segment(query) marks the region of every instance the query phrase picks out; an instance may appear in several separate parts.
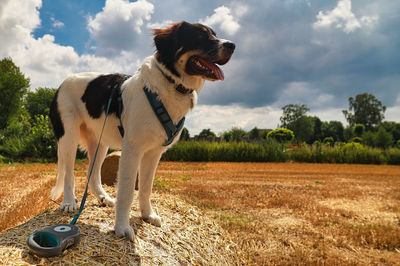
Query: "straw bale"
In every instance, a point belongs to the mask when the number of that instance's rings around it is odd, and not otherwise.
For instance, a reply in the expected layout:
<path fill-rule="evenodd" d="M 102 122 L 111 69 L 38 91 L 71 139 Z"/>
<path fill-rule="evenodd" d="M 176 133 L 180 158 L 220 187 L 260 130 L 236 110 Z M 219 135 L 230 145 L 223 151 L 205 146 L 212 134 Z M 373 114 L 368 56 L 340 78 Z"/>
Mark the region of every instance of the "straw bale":
<path fill-rule="evenodd" d="M 117 175 L 118 171 L 119 161 L 121 155 L 121 151 L 116 151 L 107 155 L 103 163 L 101 170 L 101 176 L 102 184 L 113 186 L 116 184 Z M 135 190 L 138 190 L 138 177 L 136 180 Z"/>
<path fill-rule="evenodd" d="M 116 151 L 107 155 L 103 163 L 101 171 L 101 175 L 102 183 L 107 185 L 112 186 L 115 184 L 117 176 L 119 161 L 120 155 L 121 157 L 121 153 L 120 151 Z"/>
<path fill-rule="evenodd" d="M 93 265 L 151 265 L 155 264 L 176 265 L 233 265 L 241 263 L 237 247 L 232 241 L 229 235 L 212 220 L 204 215 L 195 207 L 188 204 L 176 197 L 168 194 L 153 194 L 154 207 L 163 219 L 163 225 L 159 228 L 143 222 L 137 209 L 137 199 L 135 199 L 131 212 L 131 218 L 130 222 L 136 233 L 136 245 L 124 238 L 119 238 L 113 233 L 114 211 L 112 207 L 99 207 L 94 197 L 89 197 L 87 204 L 77 224 L 81 231 L 81 240 L 80 244 L 63 252 L 62 256 L 50 258 L 41 258 L 28 252 L 26 241 L 28 235 L 39 229 L 52 225 L 70 222 L 74 214 L 66 214 L 60 211 L 56 205 L 22 224 L 0 234 L 0 265 L 7 265 L 14 264 L 23 265 L 39 264 L 52 265 L 76 264 Z M 108 186 L 107 190 L 112 193 L 113 189 Z"/>

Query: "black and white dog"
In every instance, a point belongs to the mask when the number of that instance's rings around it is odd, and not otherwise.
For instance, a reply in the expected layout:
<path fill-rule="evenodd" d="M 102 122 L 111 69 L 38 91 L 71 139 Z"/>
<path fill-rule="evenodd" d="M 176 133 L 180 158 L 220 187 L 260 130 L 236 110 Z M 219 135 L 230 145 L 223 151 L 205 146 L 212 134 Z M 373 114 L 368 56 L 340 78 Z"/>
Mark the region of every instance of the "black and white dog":
<path fill-rule="evenodd" d="M 145 221 L 157 226 L 161 225 L 160 217 L 153 211 L 150 200 L 154 175 L 161 155 L 179 138 L 179 134 L 170 144 L 163 146 L 168 138 L 166 131 L 153 110 L 146 96 L 146 90 L 158 95 L 157 99 L 163 103 L 172 121 L 176 125 L 196 103 L 198 94 L 202 88 L 205 80 L 215 81 L 224 79 L 224 74 L 216 64 L 222 65 L 228 62 L 235 49 L 234 43 L 217 38 L 215 32 L 205 25 L 180 22 L 166 28 L 153 30 L 156 49 L 155 54 L 146 58 L 141 67 L 132 77 L 116 74 L 82 73 L 70 76 L 62 84 L 58 90 L 51 106 L 50 117 L 58 144 L 58 171 L 56 184 L 51 193 L 51 198 L 55 200 L 64 192 L 64 196 L 61 209 L 70 212 L 77 209 L 74 185 L 74 165 L 77 146 L 80 145 L 87 149 L 90 166 L 92 163 L 105 117 L 105 110 L 109 99 L 116 84 L 122 84 L 119 89 L 123 105 L 123 112 L 118 112 L 117 93 L 113 96 L 108 118 L 89 185 L 90 190 L 100 202 L 112 207 L 116 202 L 104 190 L 101 184 L 101 166 L 109 148 L 121 148 L 122 152 L 119 164 L 118 183 L 116 206 L 115 233 L 121 237 L 125 236 L 134 241 L 134 232 L 129 223 L 129 212 L 133 197 L 135 182 L 139 172 L 139 201 L 142 217 Z M 117 128 L 122 123 L 125 132 L 123 138 Z"/>

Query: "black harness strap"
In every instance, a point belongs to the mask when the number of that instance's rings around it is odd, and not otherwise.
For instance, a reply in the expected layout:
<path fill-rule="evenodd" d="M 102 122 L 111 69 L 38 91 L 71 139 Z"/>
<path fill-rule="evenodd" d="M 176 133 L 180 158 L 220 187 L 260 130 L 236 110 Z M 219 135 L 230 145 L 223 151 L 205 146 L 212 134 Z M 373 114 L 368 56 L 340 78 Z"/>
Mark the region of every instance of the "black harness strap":
<path fill-rule="evenodd" d="M 163 145 L 163 146 L 167 146 L 172 143 L 175 138 L 183 127 L 185 119 L 185 117 L 184 117 L 180 120 L 176 126 L 174 124 L 168 112 L 163 104 L 157 97 L 158 97 L 157 93 L 152 92 L 146 87 L 143 88 L 143 89 L 152 108 L 157 117 L 164 129 L 166 133 L 168 138 Z"/>
<path fill-rule="evenodd" d="M 124 75 L 124 78 L 119 82 L 115 83 L 112 89 L 110 98 L 112 99 L 115 94 L 117 94 L 117 98 L 116 98 L 118 106 L 116 115 L 119 118 L 120 124 L 118 127 L 121 137 L 124 137 L 124 130 L 122 122 L 122 117 L 121 119 L 123 109 L 122 92 L 121 87 L 124 82 L 129 78 L 132 77 L 129 75 Z"/>

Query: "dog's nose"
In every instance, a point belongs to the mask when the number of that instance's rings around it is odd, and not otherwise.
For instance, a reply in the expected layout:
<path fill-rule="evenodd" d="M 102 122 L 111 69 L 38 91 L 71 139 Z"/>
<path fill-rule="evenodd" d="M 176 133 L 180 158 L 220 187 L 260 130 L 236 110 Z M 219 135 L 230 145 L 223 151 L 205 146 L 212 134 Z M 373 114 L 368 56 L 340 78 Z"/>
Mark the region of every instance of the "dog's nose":
<path fill-rule="evenodd" d="M 224 42 L 223 45 L 224 48 L 228 49 L 233 51 L 235 48 L 235 44 L 232 42 L 226 41 L 228 42 Z"/>

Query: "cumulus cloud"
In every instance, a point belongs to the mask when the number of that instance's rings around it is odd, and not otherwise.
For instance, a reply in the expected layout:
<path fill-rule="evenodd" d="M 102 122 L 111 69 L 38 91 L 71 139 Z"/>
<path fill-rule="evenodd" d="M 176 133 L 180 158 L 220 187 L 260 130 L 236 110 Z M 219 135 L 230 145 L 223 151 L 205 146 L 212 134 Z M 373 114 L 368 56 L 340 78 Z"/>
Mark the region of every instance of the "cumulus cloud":
<path fill-rule="evenodd" d="M 39 13 L 41 6 L 41 1 L 10 0 L 4 1 L 0 7 L 0 35 L 3 39 L 0 43 L 0 58 L 7 57 L 11 57 L 16 65 L 20 67 L 22 72 L 31 79 L 31 88 L 34 89 L 38 87 L 57 87 L 69 74 L 73 73 L 86 71 L 115 72 L 134 73 L 138 67 L 140 60 L 138 56 L 131 52 L 122 51 L 115 57 L 110 59 L 100 56 L 86 54 L 79 56 L 73 47 L 60 45 L 55 42 L 55 37 L 49 33 L 39 38 L 34 38 L 32 33 L 41 23 Z M 52 22 L 57 22 L 56 18 Z"/>
<path fill-rule="evenodd" d="M 201 23 L 211 26 L 217 26 L 225 33 L 229 35 L 233 35 L 239 30 L 240 26 L 238 22 L 233 16 L 230 8 L 229 8 L 225 6 L 220 6 L 214 10 L 214 14 L 210 16 L 207 16 L 204 20 L 200 20 Z M 238 15 L 242 15 L 246 12 L 241 11 L 238 11 Z"/>
<path fill-rule="evenodd" d="M 352 5 L 351 0 L 339 0 L 337 6 L 332 10 L 326 12 L 320 11 L 317 16 L 317 21 L 313 25 L 314 29 L 319 29 L 330 28 L 332 25 L 339 29 L 343 30 L 343 32 L 348 33 L 352 32 L 365 26 L 370 27 L 377 22 L 379 16 L 364 16 L 359 19 L 358 20 L 352 10 Z"/>
<path fill-rule="evenodd" d="M 0 34 L 1 38 L 0 47 L 0 55 L 4 57 L 15 51 L 23 48 L 23 42 L 30 37 L 31 32 L 40 25 L 39 11 L 38 10 L 41 6 L 41 0 L 31 1 L 23 1 L 25 2 L 10 0 L 3 0 L 0 6 Z"/>
<path fill-rule="evenodd" d="M 88 28 L 91 38 L 98 43 L 97 53 L 106 56 L 114 56 L 122 51 L 129 51 L 136 42 L 138 34 L 142 33 L 142 27 L 145 21 L 151 20 L 150 19 L 154 9 L 154 5 L 146 0 L 139 0 L 135 2 L 130 2 L 127 0 L 106 0 L 105 6 L 101 12 L 97 13 L 95 17 L 89 17 Z"/>
<path fill-rule="evenodd" d="M 0 11 L 0 35 L 3 39 L 0 43 L 0 58 L 10 56 L 26 75 L 31 78 L 31 86 L 36 87 L 54 85 L 54 81 L 61 77 L 62 75 L 71 71 L 73 64 L 77 62 L 78 56 L 72 47 L 58 45 L 54 43 L 54 36 L 47 34 L 40 38 L 36 39 L 32 36 L 33 30 L 40 26 L 39 10 L 41 6 L 41 1 L 37 0 L 33 1 L 15 0 L 3 1 Z"/>
<path fill-rule="evenodd" d="M 281 109 L 269 106 L 253 108 L 244 107 L 239 105 L 219 106 L 221 105 L 197 105 L 188 115 L 185 125 L 188 129 L 190 134 L 193 136 L 199 133 L 203 128 L 211 128 L 214 132 L 219 133 L 229 130 L 233 127 L 237 127 L 249 130 L 255 127 L 264 129 L 269 128 L 276 128 L 279 122 L 279 119 L 282 113 Z"/>

